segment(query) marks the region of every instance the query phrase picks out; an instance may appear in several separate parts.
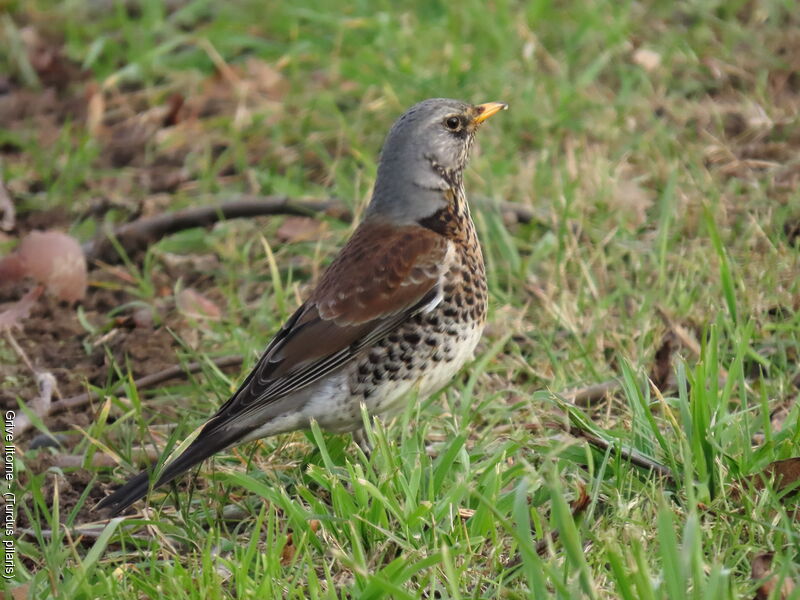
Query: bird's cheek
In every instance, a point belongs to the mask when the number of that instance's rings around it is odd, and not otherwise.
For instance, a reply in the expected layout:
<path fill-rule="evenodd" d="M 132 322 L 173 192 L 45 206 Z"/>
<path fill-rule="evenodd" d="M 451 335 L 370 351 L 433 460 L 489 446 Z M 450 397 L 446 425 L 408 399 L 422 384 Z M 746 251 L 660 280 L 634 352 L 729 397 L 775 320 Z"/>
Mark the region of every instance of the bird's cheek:
<path fill-rule="evenodd" d="M 446 167 L 452 165 L 456 154 L 457 144 L 453 143 L 457 140 L 453 134 L 446 134 L 446 136 L 438 137 L 434 145 L 432 154 L 438 164 Z"/>

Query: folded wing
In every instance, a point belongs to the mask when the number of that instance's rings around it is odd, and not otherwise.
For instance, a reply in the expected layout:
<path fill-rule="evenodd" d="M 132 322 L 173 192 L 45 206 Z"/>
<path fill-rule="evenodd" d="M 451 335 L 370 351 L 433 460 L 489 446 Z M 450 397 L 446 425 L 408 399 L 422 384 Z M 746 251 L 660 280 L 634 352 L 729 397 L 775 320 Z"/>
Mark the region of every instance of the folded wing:
<path fill-rule="evenodd" d="M 155 485 L 166 483 L 218 451 L 240 442 L 270 419 L 279 415 L 270 411 L 278 402 L 340 369 L 412 316 L 435 305 L 441 298 L 440 281 L 446 267 L 451 242 L 434 232 L 416 225 L 398 227 L 368 221 L 362 224 L 325 273 L 309 299 L 296 311 L 267 347 L 257 364 L 236 392 L 206 424 L 187 450 L 162 470 Z M 150 470 L 145 470 L 100 502 L 98 508 L 111 507 L 115 515 L 146 494 L 150 484 Z M 284 403 L 280 403 L 280 414 L 288 410 Z"/>

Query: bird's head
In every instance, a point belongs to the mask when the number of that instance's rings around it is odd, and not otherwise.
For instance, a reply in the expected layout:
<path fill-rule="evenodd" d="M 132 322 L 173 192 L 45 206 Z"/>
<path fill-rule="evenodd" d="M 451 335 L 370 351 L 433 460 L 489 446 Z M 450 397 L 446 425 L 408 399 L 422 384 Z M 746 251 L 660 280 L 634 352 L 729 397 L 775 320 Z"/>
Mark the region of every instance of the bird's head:
<path fill-rule="evenodd" d="M 482 122 L 508 106 L 498 102 L 474 105 L 451 99 L 435 98 L 418 103 L 407 111 L 395 122 L 386 139 L 381 154 L 373 197 L 367 212 L 367 218 L 383 218 L 399 224 L 414 222 L 431 215 L 447 204 L 444 192 L 461 186 L 462 176 L 476 132 Z"/>

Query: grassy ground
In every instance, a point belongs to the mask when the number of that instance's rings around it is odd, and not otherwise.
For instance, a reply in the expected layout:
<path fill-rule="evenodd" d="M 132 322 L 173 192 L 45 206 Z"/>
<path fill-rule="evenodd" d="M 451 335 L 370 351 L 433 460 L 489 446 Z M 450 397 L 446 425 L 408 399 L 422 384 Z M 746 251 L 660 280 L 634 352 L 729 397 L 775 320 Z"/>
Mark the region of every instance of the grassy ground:
<path fill-rule="evenodd" d="M 42 213 L 85 241 L 101 224 L 246 194 L 338 197 L 358 215 L 368 200 L 382 137 L 399 112 L 431 95 L 511 104 L 484 128 L 466 180 L 491 279 L 491 318 L 476 360 L 446 391 L 374 430 L 376 449 L 369 460 L 344 437 L 313 432 L 283 436 L 224 454 L 201 468 L 194 492 L 154 493 L 150 509 L 87 532 L 91 504 L 137 468 L 136 447 L 176 443 L 222 402 L 352 228 L 332 218 L 287 224 L 283 217 L 232 221 L 175 235 L 152 247 L 143 261 L 93 270 L 88 307 L 76 310 L 51 304 L 31 318 L 74 318 L 81 357 L 100 357 L 91 377 L 79 367 L 58 377 L 105 391 L 155 357 L 169 364 L 238 352 L 248 357 L 240 373 L 206 369 L 204 374 L 141 393 L 129 385 L 86 411 L 43 426 L 69 434 L 66 449 L 29 451 L 18 441 L 15 598 L 547 598 L 752 598 L 763 583 L 750 577 L 755 557 L 773 551 L 769 573 L 798 580 L 800 543 L 791 496 L 743 478 L 778 460 L 800 455 L 800 251 L 800 21 L 793 1 L 563 2 L 418 2 L 400 11 L 390 2 L 355 2 L 335 10 L 326 2 L 27 0 L 5 4 L 0 65 L 9 92 L 0 97 L 2 177 L 19 207 L 21 228 L 40 226 Z M 567 411 L 606 440 L 652 457 L 673 470 L 673 480 L 661 478 L 564 432 Z M 30 378 L 4 338 L 0 343 L 8 405 L 35 397 Z M 191 285 L 222 309 L 217 321 L 176 311 L 174 297 Z M 565 406 L 559 392 L 611 379 L 621 386 L 579 408 Z M 14 334 L 42 369 L 60 366 L 25 329 Z M 125 329 L 119 320 L 141 309 L 155 314 L 152 330 Z M 529 208 L 533 219 L 518 223 L 499 203 L 512 202 Z M 62 453 L 80 457 L 81 468 L 57 466 Z M 96 466 L 103 453 L 115 457 L 117 468 Z M 159 342 L 143 357 L 136 344 Z M 1 243 L 9 250 L 17 239 L 13 231 Z M 584 491 L 589 505 L 575 510 Z"/>

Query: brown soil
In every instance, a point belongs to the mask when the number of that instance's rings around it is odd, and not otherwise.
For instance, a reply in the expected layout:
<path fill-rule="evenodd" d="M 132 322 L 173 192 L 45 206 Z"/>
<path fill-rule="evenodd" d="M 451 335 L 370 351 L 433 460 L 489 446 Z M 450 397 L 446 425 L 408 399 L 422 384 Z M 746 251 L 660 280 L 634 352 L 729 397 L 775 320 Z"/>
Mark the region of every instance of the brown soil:
<path fill-rule="evenodd" d="M 175 341 L 165 327 L 136 327 L 123 316 L 111 322 L 107 316 L 109 310 L 134 299 L 122 292 L 94 289 L 81 304 L 89 322 L 95 327 L 104 328 L 121 321 L 123 327 L 116 327 L 108 334 L 106 343 L 98 343 L 80 322 L 76 308 L 46 297 L 38 302 L 20 330 L 13 332 L 14 338 L 27 355 L 36 371 L 46 371 L 55 376 L 61 397 L 68 397 L 85 391 L 87 383 L 103 387 L 112 373 L 112 359 L 118 365 L 130 365 L 134 377 L 150 374 L 177 363 L 174 352 Z M 22 360 L 0 364 L 0 409 L 16 409 L 18 397 L 28 402 L 36 398 L 37 393 L 32 374 Z M 54 431 L 66 425 L 83 425 L 87 424 L 85 411 L 57 416 L 55 422 L 47 423 Z M 17 288 L 5 293 L 0 289 L 0 303 L 18 299 Z"/>

